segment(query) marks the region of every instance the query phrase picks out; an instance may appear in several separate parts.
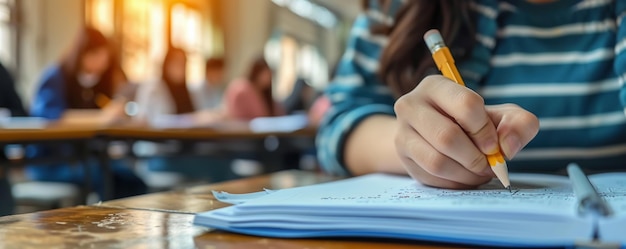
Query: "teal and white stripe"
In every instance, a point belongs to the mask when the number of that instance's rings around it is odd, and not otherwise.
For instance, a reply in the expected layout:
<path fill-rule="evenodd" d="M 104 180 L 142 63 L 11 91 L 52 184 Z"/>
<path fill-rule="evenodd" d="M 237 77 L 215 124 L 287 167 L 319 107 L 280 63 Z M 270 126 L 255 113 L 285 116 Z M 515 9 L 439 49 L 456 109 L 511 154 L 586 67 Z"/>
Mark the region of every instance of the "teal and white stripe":
<path fill-rule="evenodd" d="M 509 165 L 509 169 L 543 170 L 564 168 L 572 160 L 587 168 L 596 169 L 626 168 L 626 90 L 624 84 L 626 72 L 626 26 L 622 24 L 626 11 L 626 1 L 608 0 L 561 0 L 535 6 L 527 1 L 507 0 L 474 0 L 471 7 L 476 16 L 477 32 L 475 36 L 476 42 L 471 58 L 457 64 L 468 86 L 480 93 L 488 104 L 515 103 L 532 112 L 540 118 L 540 133 Z M 377 0 L 371 0 L 368 11 L 355 21 L 348 47 L 338 66 L 337 74 L 327 92 L 333 103 L 332 109 L 320 128 L 318 148 L 322 165 L 330 172 L 346 173 L 342 163 L 343 144 L 351 129 L 369 115 L 382 113 L 392 115 L 394 100 L 388 91 L 384 91 L 376 73 L 380 54 L 388 38 L 370 34 L 369 29 L 371 24 L 393 23 L 393 15 L 402 1 L 393 1 L 392 7 L 387 13 L 381 10 Z"/>

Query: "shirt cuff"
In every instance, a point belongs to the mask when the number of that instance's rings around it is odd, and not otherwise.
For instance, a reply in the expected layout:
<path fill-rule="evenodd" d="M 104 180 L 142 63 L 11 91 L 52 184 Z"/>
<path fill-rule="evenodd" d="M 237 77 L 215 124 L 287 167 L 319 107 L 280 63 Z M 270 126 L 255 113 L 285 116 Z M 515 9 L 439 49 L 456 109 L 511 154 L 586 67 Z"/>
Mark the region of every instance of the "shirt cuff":
<path fill-rule="evenodd" d="M 383 115 L 396 116 L 392 106 L 381 104 L 368 104 L 340 114 L 329 124 L 322 125 L 316 139 L 316 145 L 318 153 L 318 158 L 323 169 L 326 173 L 343 176 L 349 176 L 350 173 L 345 166 L 343 156 L 344 146 L 347 138 L 354 128 L 358 126 L 360 122 L 373 115 Z"/>

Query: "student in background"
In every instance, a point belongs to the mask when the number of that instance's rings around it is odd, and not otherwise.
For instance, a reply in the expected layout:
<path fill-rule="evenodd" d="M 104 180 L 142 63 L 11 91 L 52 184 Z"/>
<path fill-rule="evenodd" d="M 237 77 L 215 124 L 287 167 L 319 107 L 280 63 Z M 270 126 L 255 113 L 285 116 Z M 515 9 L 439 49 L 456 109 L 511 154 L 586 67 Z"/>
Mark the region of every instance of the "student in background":
<path fill-rule="evenodd" d="M 570 162 L 576 162 L 589 170 L 609 170 L 624 169 L 626 160 L 626 89 L 623 84 L 626 73 L 626 50 L 623 45 L 626 39 L 626 1 L 552 1 L 548 0 L 506 1 L 481 0 L 471 1 L 440 0 L 434 1 L 367 1 L 368 11 L 356 19 L 347 51 L 327 92 L 333 106 L 325 118 L 317 140 L 320 160 L 327 171 L 343 174 L 363 174 L 371 172 L 407 173 L 424 184 L 448 188 L 470 188 L 491 180 L 493 175 L 483 155 L 499 147 L 509 161 L 509 170 L 540 171 L 560 171 Z M 436 67 L 421 36 L 431 28 L 439 29 L 451 50 L 463 79 L 469 88 L 462 87 L 439 75 Z"/>
<path fill-rule="evenodd" d="M 34 98 L 31 108 L 31 115 L 56 120 L 62 119 L 68 110 L 82 109 L 89 110 L 102 109 L 101 115 L 109 117 L 106 121 L 111 121 L 123 113 L 123 103 L 114 96 L 117 89 L 127 81 L 119 64 L 116 60 L 110 42 L 98 30 L 87 27 L 81 30 L 74 44 L 61 59 L 58 64 L 50 67 L 44 72 Z"/>
<path fill-rule="evenodd" d="M 20 98 L 15 89 L 14 81 L 6 68 L 0 63 L 0 108 L 4 108 L 9 111 L 11 116 L 25 116 L 26 113 Z M 9 215 L 13 213 L 14 205 L 14 200 L 11 191 L 11 187 L 8 178 L 7 167 L 0 166 L 0 216 Z M 6 156 L 3 151 L 0 155 L 0 161 L 7 160 Z"/>
<path fill-rule="evenodd" d="M 203 110 L 197 106 L 201 102 L 204 96 L 194 94 L 189 88 L 186 77 L 187 63 L 187 56 L 185 51 L 179 48 L 171 47 L 166 54 L 162 65 L 160 78 L 141 85 L 138 90 L 136 100 L 139 107 L 137 118 L 142 121 L 153 122 L 159 118 L 168 115 L 184 115 L 195 121 L 200 120 L 206 121 L 206 123 L 217 122 L 222 116 L 221 111 L 209 109 Z M 197 123 L 197 125 L 202 125 L 202 123 Z"/>
<path fill-rule="evenodd" d="M 137 116 L 140 120 L 149 122 L 158 122 L 159 117 L 169 116 L 175 118 L 181 118 L 202 119 L 202 117 L 213 115 L 213 122 L 219 122 L 219 114 L 213 114 L 210 110 L 200 112 L 194 105 L 191 94 L 187 86 L 186 73 L 187 56 L 184 50 L 178 48 L 170 47 L 162 63 L 161 77 L 157 80 L 142 84 L 138 90 L 136 99 L 139 109 Z M 186 178 L 209 179 L 214 182 L 232 178 L 229 166 L 230 161 L 200 156 L 189 156 L 173 158 L 161 155 L 180 144 L 161 145 L 150 143 L 142 143 L 137 145 L 138 150 L 153 152 L 156 156 L 147 160 L 148 170 L 159 172 L 173 172 L 182 173 Z"/>
<path fill-rule="evenodd" d="M 309 110 L 312 105 L 318 94 L 315 89 L 308 84 L 305 79 L 299 78 L 295 82 L 292 90 L 289 96 L 284 100 L 282 104 L 287 114 L 293 114 L 299 112 L 305 112 Z"/>
<path fill-rule="evenodd" d="M 205 79 L 192 93 L 195 107 L 200 110 L 214 110 L 220 108 L 222 101 L 222 97 L 224 93 L 224 78 L 225 64 L 223 58 L 211 58 L 205 62 Z"/>
<path fill-rule="evenodd" d="M 14 81 L 7 69 L 0 63 L 0 108 L 5 108 L 10 112 L 10 116 L 17 117 L 28 116 L 25 110 L 21 100 L 15 89 Z"/>
<path fill-rule="evenodd" d="M 112 122 L 120 117 L 124 113 L 121 101 L 113 98 L 118 85 L 125 82 L 125 77 L 115 58 L 110 44 L 107 38 L 98 31 L 92 28 L 86 27 L 81 30 L 68 52 L 61 59 L 59 63 L 48 68 L 44 73 L 36 91 L 31 108 L 31 115 L 61 122 L 72 123 L 71 117 L 64 117 L 67 111 L 72 109 L 101 110 L 98 114 L 102 122 Z M 27 167 L 26 172 L 31 179 L 41 181 L 66 182 L 81 185 L 84 181 L 84 169 L 75 165 L 63 164 L 53 165 L 31 165 Z M 116 185 L 114 197 L 118 198 L 145 193 L 146 187 L 142 180 L 137 177 L 128 166 L 121 161 L 113 160 L 111 164 Z M 69 155 L 73 150 L 68 146 L 40 146 L 29 148 L 28 155 L 32 157 L 55 154 L 60 155 Z M 101 167 L 94 161 L 90 161 L 88 165 L 92 174 L 92 183 L 102 198 L 103 182 Z"/>
<path fill-rule="evenodd" d="M 322 119 L 326 113 L 331 107 L 331 103 L 327 96 L 322 94 L 315 100 L 308 112 L 308 116 L 309 120 L 311 126 L 316 127 L 322 122 Z"/>
<path fill-rule="evenodd" d="M 243 120 L 248 121 L 257 117 L 281 116 L 285 113 L 282 107 L 273 99 L 272 92 L 272 70 L 264 59 L 259 57 L 251 65 L 245 78 L 237 79 L 230 83 L 225 94 L 225 100 L 226 110 L 228 117 L 237 120 Z"/>
<path fill-rule="evenodd" d="M 158 117 L 163 115 L 190 114 L 196 110 L 186 81 L 186 67 L 187 59 L 186 52 L 182 49 L 171 47 L 167 52 L 162 64 L 161 75 L 159 79 L 141 85 L 137 93 L 137 103 L 139 107 L 138 118 L 148 120 L 153 120 Z"/>

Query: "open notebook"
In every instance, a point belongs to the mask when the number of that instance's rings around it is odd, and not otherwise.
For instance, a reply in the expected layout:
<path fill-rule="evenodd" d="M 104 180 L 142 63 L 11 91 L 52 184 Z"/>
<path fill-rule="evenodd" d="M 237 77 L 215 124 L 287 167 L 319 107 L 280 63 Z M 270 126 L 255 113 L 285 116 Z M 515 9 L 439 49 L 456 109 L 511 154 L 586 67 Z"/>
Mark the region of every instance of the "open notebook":
<path fill-rule="evenodd" d="M 531 174 L 511 174 L 512 183 L 516 189 L 512 194 L 495 181 L 476 190 L 448 190 L 431 188 L 419 184 L 408 177 L 374 174 L 328 183 L 275 191 L 266 191 L 241 195 L 215 192 L 216 197 L 224 202 L 239 203 L 225 208 L 197 214 L 194 224 L 239 233 L 262 236 L 290 238 L 319 237 L 375 237 L 447 242 L 480 245 L 529 247 L 569 246 L 596 240 L 606 243 L 626 243 L 626 173 L 609 173 L 590 176 L 590 180 L 612 210 L 606 217 L 596 212 L 585 212 L 573 188 L 571 177 Z"/>

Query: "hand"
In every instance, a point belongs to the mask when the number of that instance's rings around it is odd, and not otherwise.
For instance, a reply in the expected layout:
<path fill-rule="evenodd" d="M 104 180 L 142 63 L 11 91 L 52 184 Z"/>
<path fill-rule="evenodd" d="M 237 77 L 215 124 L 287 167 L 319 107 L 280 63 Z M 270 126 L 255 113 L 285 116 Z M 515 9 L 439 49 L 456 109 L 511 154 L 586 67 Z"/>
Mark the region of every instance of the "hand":
<path fill-rule="evenodd" d="M 219 109 L 214 109 L 210 110 L 204 110 L 198 111 L 192 114 L 191 115 L 193 121 L 196 126 L 209 126 L 214 125 L 221 122 L 224 122 L 227 117 L 225 112 Z"/>
<path fill-rule="evenodd" d="M 487 182 L 495 176 L 488 165 L 485 154 L 492 154 L 500 147 L 503 154 L 510 159 L 537 134 L 539 125 L 538 119 L 532 114 L 518 106 L 511 104 L 492 106 L 485 106 L 484 101 L 477 93 L 442 76 L 429 76 L 422 80 L 414 90 L 397 100 L 395 107 L 399 127 L 395 139 L 396 149 L 409 175 L 426 185 L 445 188 L 471 188 Z"/>
<path fill-rule="evenodd" d="M 122 120 L 128 118 L 125 108 L 126 102 L 122 100 L 112 100 L 107 105 L 102 108 L 99 117 L 98 121 L 100 124 L 107 125 L 113 124 Z"/>

